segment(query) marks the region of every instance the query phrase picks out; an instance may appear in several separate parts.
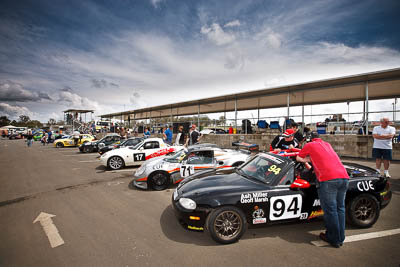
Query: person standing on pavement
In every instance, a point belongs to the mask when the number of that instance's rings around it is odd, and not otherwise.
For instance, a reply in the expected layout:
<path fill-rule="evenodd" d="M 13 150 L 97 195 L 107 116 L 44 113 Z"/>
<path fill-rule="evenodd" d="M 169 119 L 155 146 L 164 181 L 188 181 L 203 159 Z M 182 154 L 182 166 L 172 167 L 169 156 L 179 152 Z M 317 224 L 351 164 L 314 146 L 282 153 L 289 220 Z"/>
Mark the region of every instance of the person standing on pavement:
<path fill-rule="evenodd" d="M 183 131 L 183 126 L 181 126 L 183 125 L 179 126 L 178 131 L 176 138 L 175 145 L 184 145 L 185 143 L 185 133 Z"/>
<path fill-rule="evenodd" d="M 166 138 L 166 143 L 171 144 L 172 144 L 173 132 L 173 127 L 171 124 L 164 132 L 164 134 Z"/>
<path fill-rule="evenodd" d="M 33 135 L 31 131 L 29 129 L 27 136 L 27 146 L 30 147 L 32 146 L 33 139 Z"/>
<path fill-rule="evenodd" d="M 326 229 L 326 233 L 320 233 L 320 238 L 328 243 L 332 246 L 338 248 L 342 245 L 345 239 L 345 197 L 349 182 L 349 177 L 345 168 L 341 162 L 338 156 L 330 144 L 320 139 L 317 132 L 311 132 L 311 138 L 312 142 L 306 144 L 296 157 L 297 161 L 305 163 L 307 162 L 311 162 L 318 181 L 317 190 L 323 212 L 324 212 L 324 220 Z"/>
<path fill-rule="evenodd" d="M 188 138 L 186 142 L 187 147 L 189 145 L 193 145 L 199 142 L 200 138 L 201 138 L 201 134 L 196 130 L 196 125 L 194 124 L 192 124 L 192 126 L 190 130 L 189 131 Z"/>
<path fill-rule="evenodd" d="M 389 166 L 392 159 L 392 140 L 396 132 L 395 128 L 389 125 L 390 121 L 386 116 L 380 120 L 380 126 L 375 126 L 373 130 L 373 135 L 374 141 L 373 146 L 372 155 L 376 160 L 376 169 L 380 174 L 381 164 L 383 158 L 384 168 L 384 177 L 391 177 L 389 173 Z"/>
<path fill-rule="evenodd" d="M 144 133 L 144 138 L 149 138 L 151 134 L 149 130 L 147 129 L 149 128 L 145 128 Z"/>

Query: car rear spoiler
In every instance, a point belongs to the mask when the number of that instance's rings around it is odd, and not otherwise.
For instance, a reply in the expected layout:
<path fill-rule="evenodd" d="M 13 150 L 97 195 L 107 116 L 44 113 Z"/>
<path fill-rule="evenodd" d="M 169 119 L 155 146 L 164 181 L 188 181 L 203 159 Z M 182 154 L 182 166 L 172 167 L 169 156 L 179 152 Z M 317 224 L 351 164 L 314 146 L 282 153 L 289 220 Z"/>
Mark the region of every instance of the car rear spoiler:
<path fill-rule="evenodd" d="M 232 146 L 235 146 L 239 148 L 244 148 L 249 150 L 250 151 L 259 151 L 259 145 L 255 144 L 251 144 L 246 142 L 240 141 L 236 142 L 234 142 L 233 141 Z"/>

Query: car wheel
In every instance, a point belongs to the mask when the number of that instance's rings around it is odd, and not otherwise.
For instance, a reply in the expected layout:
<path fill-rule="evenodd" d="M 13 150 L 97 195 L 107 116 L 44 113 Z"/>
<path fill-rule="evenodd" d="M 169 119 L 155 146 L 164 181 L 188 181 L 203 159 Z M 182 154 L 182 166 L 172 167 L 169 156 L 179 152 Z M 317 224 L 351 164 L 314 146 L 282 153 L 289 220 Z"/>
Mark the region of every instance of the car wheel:
<path fill-rule="evenodd" d="M 170 183 L 170 179 L 168 175 L 162 172 L 155 172 L 149 179 L 150 187 L 157 191 L 159 191 L 167 189 Z"/>
<path fill-rule="evenodd" d="M 61 148 L 65 146 L 64 145 L 62 142 L 58 142 L 56 145 L 57 148 Z"/>
<path fill-rule="evenodd" d="M 120 169 L 124 166 L 124 162 L 122 158 L 118 156 L 112 156 L 108 161 L 108 167 L 111 169 L 116 170 Z"/>
<path fill-rule="evenodd" d="M 91 146 L 85 146 L 84 148 L 84 152 L 87 153 L 92 153 L 93 151 L 93 147 Z"/>
<path fill-rule="evenodd" d="M 349 220 L 352 224 L 358 227 L 365 228 L 371 227 L 378 220 L 380 212 L 380 207 L 378 202 L 376 198 L 369 194 L 361 194 L 351 200 L 347 208 Z"/>
<path fill-rule="evenodd" d="M 237 208 L 231 206 L 227 206 L 216 209 L 211 212 L 207 220 L 207 228 L 210 233 L 211 237 L 217 242 L 223 244 L 229 244 L 237 242 L 245 232 L 247 227 L 247 224 L 245 216 L 241 210 Z"/>

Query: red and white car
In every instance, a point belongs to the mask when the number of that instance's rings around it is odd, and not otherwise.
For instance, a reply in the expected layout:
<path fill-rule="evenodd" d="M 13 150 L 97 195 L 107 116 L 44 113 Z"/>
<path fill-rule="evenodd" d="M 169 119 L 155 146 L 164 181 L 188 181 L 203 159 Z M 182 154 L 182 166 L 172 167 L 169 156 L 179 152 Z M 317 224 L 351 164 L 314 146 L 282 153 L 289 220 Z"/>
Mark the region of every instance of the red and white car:
<path fill-rule="evenodd" d="M 167 144 L 160 138 L 148 138 L 143 141 L 135 146 L 130 146 L 112 150 L 107 152 L 103 154 L 100 158 L 102 165 L 114 170 L 120 169 L 126 166 L 138 166 L 147 161 L 154 158 L 166 155 L 170 153 L 178 151 L 183 149 L 183 146 L 171 146 Z"/>

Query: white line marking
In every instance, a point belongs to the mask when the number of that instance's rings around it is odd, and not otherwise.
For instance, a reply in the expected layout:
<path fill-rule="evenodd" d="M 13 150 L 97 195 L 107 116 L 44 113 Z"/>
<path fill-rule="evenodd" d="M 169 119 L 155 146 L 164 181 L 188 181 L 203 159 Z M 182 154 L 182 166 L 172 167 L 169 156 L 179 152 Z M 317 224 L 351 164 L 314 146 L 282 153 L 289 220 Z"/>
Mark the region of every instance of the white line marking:
<path fill-rule="evenodd" d="M 124 169 L 120 170 L 115 170 L 107 171 L 105 172 L 110 172 L 114 173 L 119 172 L 132 172 L 136 170 L 134 169 Z"/>
<path fill-rule="evenodd" d="M 41 212 L 38 216 L 33 222 L 34 223 L 38 222 L 39 221 L 44 231 L 47 236 L 49 241 L 52 248 L 62 245 L 66 242 L 62 239 L 58 231 L 51 218 L 57 216 L 43 212 Z"/>
<path fill-rule="evenodd" d="M 107 185 L 110 186 L 114 186 L 125 183 L 121 181 L 116 181 L 118 182 L 108 182 Z"/>
<path fill-rule="evenodd" d="M 397 229 L 387 230 L 386 231 L 374 232 L 362 234 L 354 235 L 350 236 L 346 236 L 344 243 L 366 240 L 370 239 L 377 238 L 394 235 L 399 234 L 400 234 L 400 228 Z M 327 242 L 320 240 L 316 241 L 311 241 L 312 244 L 319 247 L 330 245 Z"/>
<path fill-rule="evenodd" d="M 77 153 L 75 154 L 62 154 L 65 156 L 93 156 L 95 155 L 89 154 L 81 154 Z"/>

